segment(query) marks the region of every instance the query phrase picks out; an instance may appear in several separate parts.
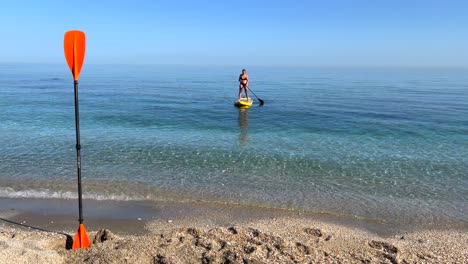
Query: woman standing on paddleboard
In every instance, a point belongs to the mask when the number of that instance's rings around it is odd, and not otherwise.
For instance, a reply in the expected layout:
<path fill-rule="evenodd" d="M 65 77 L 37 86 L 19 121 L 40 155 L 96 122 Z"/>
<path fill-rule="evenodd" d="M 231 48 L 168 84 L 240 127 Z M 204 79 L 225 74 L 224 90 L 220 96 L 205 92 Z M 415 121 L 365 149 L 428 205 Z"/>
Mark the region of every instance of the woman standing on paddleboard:
<path fill-rule="evenodd" d="M 248 87 L 249 77 L 247 74 L 245 68 L 244 70 L 243 68 L 242 73 L 239 77 L 239 83 L 240 81 L 239 87 L 239 91 L 238 100 L 240 100 L 241 99 L 242 91 L 244 88 L 247 100 L 249 99 L 248 92 Z"/>

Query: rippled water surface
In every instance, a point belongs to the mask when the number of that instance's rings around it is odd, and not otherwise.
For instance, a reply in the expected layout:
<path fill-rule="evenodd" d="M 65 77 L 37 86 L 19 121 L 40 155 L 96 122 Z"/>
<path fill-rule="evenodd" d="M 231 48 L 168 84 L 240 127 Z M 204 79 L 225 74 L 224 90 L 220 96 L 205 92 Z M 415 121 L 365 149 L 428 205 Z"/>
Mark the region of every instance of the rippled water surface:
<path fill-rule="evenodd" d="M 232 106 L 237 92 L 237 79 L 240 69 L 227 67 L 85 65 L 80 77 L 79 91 L 84 193 L 86 198 L 151 200 L 166 199 L 199 199 L 277 207 L 294 208 L 381 220 L 413 223 L 449 221 L 467 223 L 468 213 L 468 71 L 458 70 L 374 69 L 320 69 L 259 67 L 247 69 L 251 79 L 250 87 L 266 104 L 260 107 L 257 101 L 250 109 L 239 109 Z M 41 197 L 68 198 L 76 196 L 76 167 L 73 81 L 66 65 L 0 65 L 0 197 Z"/>

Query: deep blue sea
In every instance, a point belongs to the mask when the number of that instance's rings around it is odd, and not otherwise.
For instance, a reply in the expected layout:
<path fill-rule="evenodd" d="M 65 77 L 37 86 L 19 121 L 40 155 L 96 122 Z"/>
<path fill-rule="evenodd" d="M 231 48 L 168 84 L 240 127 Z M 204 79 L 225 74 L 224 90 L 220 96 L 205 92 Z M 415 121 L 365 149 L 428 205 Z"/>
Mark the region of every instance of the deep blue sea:
<path fill-rule="evenodd" d="M 266 103 L 261 107 L 257 100 L 250 109 L 239 109 L 233 106 L 238 90 L 237 80 L 241 69 L 236 67 L 139 65 L 88 65 L 84 64 L 79 81 L 82 170 L 84 198 L 93 199 L 132 200 L 198 200 L 296 209 L 354 217 L 370 220 L 414 224 L 453 223 L 466 225 L 468 221 L 468 70 L 438 69 L 359 69 L 252 67 L 247 69 L 250 79 L 250 88 Z M 54 65 L 28 64 L 0 64 L 0 197 L 27 198 L 76 198 L 76 161 L 73 80 L 66 63 Z"/>

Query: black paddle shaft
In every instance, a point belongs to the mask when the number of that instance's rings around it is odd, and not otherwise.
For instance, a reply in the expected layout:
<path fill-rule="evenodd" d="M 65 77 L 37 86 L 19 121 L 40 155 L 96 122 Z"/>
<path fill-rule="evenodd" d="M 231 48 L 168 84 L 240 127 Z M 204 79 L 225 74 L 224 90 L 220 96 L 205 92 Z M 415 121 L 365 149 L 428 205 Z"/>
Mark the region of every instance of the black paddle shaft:
<path fill-rule="evenodd" d="M 251 89 L 247 87 L 248 91 L 249 89 L 259 101 L 261 106 L 262 104 L 263 106 L 264 102 L 262 99 L 258 98 L 258 97 Z"/>
<path fill-rule="evenodd" d="M 76 140 L 77 162 L 77 171 L 78 187 L 79 209 L 79 223 L 81 224 L 83 223 L 82 208 L 82 198 L 81 177 L 81 156 L 80 152 L 81 148 L 80 141 L 80 137 L 79 116 L 78 91 L 78 82 L 76 79 L 74 82 L 74 88 L 75 110 L 75 118 L 76 136 Z"/>

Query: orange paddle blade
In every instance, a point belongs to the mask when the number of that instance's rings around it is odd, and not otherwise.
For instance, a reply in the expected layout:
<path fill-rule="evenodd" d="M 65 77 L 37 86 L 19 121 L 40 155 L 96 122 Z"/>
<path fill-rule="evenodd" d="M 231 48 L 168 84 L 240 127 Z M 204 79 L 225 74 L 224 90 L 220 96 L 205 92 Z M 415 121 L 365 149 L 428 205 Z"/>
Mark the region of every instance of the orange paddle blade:
<path fill-rule="evenodd" d="M 88 248 L 90 245 L 90 241 L 87 233 L 85 228 L 83 224 L 81 224 L 80 223 L 79 228 L 76 234 L 73 242 L 72 249 L 84 248 Z"/>
<path fill-rule="evenodd" d="M 75 81 L 77 81 L 84 61 L 86 40 L 85 39 L 85 33 L 81 31 L 76 30 L 72 30 L 65 33 L 64 40 L 64 50 L 66 59 L 69 67 L 72 72 Z"/>

